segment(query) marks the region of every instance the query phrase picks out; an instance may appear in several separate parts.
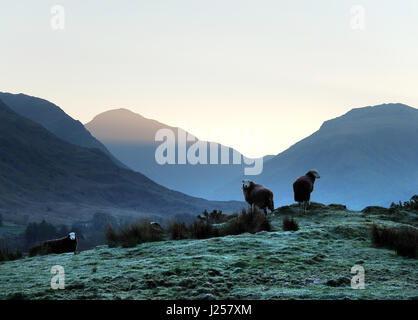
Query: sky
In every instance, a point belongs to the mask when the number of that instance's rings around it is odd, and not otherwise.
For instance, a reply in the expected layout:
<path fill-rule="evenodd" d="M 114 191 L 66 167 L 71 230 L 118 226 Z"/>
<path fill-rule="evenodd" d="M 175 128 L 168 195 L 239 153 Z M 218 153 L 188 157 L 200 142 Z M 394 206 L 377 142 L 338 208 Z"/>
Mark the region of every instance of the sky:
<path fill-rule="evenodd" d="M 418 0 L 370 0 L 366 1 L 326 0 L 315 1 L 245 0 L 154 0 L 150 1 L 60 0 L 0 0 L 0 91 L 27 94 L 43 98 L 56 104 L 72 117 L 85 124 L 98 114 L 110 109 L 125 108 L 172 126 L 181 126 L 202 140 L 216 141 L 233 147 L 249 157 L 277 154 L 318 129 L 324 121 L 341 115 L 354 108 L 398 101 L 418 108 Z"/>

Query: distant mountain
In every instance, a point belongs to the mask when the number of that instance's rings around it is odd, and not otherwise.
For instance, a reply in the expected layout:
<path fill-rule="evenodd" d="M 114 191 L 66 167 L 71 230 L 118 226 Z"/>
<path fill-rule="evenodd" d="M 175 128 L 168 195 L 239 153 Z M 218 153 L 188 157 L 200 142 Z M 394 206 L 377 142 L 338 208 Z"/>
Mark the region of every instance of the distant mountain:
<path fill-rule="evenodd" d="M 83 219 L 94 213 L 97 208 L 110 208 L 115 213 L 127 208 L 134 213 L 153 213 L 167 216 L 177 213 L 188 213 L 197 214 L 205 210 L 220 209 L 226 212 L 231 212 L 244 206 L 241 202 L 219 202 L 196 198 L 163 187 L 139 173 L 116 166 L 101 150 L 80 147 L 60 139 L 40 125 L 15 113 L 0 100 L 0 211 L 6 219 L 20 214 L 45 218 L 49 221 L 73 221 Z"/>
<path fill-rule="evenodd" d="M 254 166 L 244 164 L 242 154 L 230 147 L 229 153 L 229 165 L 220 164 L 221 145 L 218 146 L 218 164 L 180 164 L 172 165 L 168 164 L 162 165 L 158 164 L 155 159 L 156 148 L 162 143 L 154 141 L 156 132 L 161 129 L 170 129 L 177 136 L 178 128 L 169 126 L 155 120 L 149 119 L 126 109 L 115 109 L 100 114 L 84 126 L 98 139 L 119 159 L 133 169 L 144 174 L 158 183 L 170 188 L 195 196 L 219 200 L 229 200 L 229 193 L 213 195 L 214 190 L 224 185 L 237 176 L 244 177 L 244 168 Z M 233 152 L 235 152 L 241 160 L 241 164 L 233 164 Z M 233 187 L 240 192 L 241 186 L 239 182 Z M 207 162 L 210 163 L 210 150 L 208 146 Z M 187 144 L 188 148 L 193 142 Z M 236 199 L 242 200 L 242 196 Z M 272 157 L 267 155 L 267 159 Z M 176 147 L 176 156 L 178 149 Z"/>
<path fill-rule="evenodd" d="M 19 114 L 31 120 L 40 124 L 60 138 L 70 143 L 80 146 L 90 148 L 96 148 L 101 150 L 117 164 L 122 167 L 126 167 L 107 150 L 105 146 L 91 135 L 85 128 L 80 121 L 75 120 L 65 113 L 64 111 L 54 104 L 46 100 L 22 94 L 18 94 L 4 93 L 0 92 L 0 99 L 14 111 Z"/>
<path fill-rule="evenodd" d="M 253 179 L 258 182 L 266 185 L 275 192 L 275 206 L 293 203 L 293 193 L 292 184 L 297 177 L 314 168 L 319 170 L 321 177 L 315 184 L 312 200 L 325 203 L 341 203 L 346 204 L 353 209 L 360 209 L 370 205 L 389 206 L 392 201 L 407 200 L 413 195 L 418 193 L 418 110 L 403 104 L 384 104 L 376 106 L 353 109 L 344 115 L 334 119 L 324 122 L 318 131 L 297 143 L 264 164 L 264 169 L 262 174 Z M 233 188 L 239 180 L 238 176 L 231 183 L 216 191 L 220 194 L 227 192 L 235 192 L 230 194 L 230 199 L 240 199 L 241 193 Z"/>

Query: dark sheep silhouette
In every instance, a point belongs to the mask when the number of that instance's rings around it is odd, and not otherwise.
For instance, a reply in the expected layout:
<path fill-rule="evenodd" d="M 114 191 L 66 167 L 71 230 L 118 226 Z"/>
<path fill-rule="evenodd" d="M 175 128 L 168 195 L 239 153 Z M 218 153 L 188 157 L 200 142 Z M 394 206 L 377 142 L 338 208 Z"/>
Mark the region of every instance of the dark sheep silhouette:
<path fill-rule="evenodd" d="M 266 207 L 272 212 L 274 211 L 273 192 L 270 190 L 259 184 L 254 183 L 253 181 L 247 180 L 243 180 L 242 188 L 245 200 L 250 206 L 250 211 L 253 212 L 255 206 L 263 210 L 266 215 L 267 213 Z"/>
<path fill-rule="evenodd" d="M 53 253 L 57 254 L 69 252 L 74 252 L 75 255 L 78 244 L 78 240 L 74 232 L 70 232 L 68 236 L 58 239 L 46 241 L 41 244 L 30 249 L 30 255 L 32 256 L 40 253 L 45 254 Z"/>
<path fill-rule="evenodd" d="M 309 204 L 311 192 L 313 192 L 315 179 L 320 178 L 320 176 L 317 170 L 309 170 L 305 175 L 298 178 L 293 184 L 294 196 L 294 200 L 303 206 L 303 211 L 306 212 L 307 207 Z"/>

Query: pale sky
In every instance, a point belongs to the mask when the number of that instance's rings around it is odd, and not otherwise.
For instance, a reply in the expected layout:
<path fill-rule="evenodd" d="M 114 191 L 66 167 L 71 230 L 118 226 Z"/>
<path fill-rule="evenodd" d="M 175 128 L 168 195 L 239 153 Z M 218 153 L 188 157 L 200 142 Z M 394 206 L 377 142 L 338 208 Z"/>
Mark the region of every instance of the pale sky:
<path fill-rule="evenodd" d="M 181 125 L 200 139 L 216 141 L 234 147 L 247 156 L 259 156 L 278 153 L 317 130 L 323 121 L 342 115 L 352 108 L 398 101 L 418 108 L 418 0 L 370 0 L 366 1 L 326 0 L 319 1 L 241 0 L 153 0 L 143 1 L 63 0 L 48 1 L 40 0 L 0 0 L 0 91 L 33 95 L 46 99 L 58 105 L 72 117 L 85 123 L 101 112 L 117 108 L 127 108 L 144 116 L 174 126 Z M 64 30 L 54 30 L 51 26 L 51 7 L 61 5 L 65 12 Z M 350 24 L 359 16 L 349 12 L 354 5 L 361 5 L 365 11 L 363 29 L 353 29 Z"/>

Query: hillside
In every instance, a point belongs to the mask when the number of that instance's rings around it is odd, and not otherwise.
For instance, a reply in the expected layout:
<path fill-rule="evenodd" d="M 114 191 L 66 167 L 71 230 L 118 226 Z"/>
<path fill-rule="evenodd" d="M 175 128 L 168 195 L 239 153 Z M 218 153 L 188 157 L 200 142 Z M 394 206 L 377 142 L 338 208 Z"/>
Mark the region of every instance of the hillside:
<path fill-rule="evenodd" d="M 196 198 L 162 187 L 141 174 L 118 166 L 99 150 L 80 147 L 61 140 L 40 125 L 19 115 L 11 110 L 0 99 L 0 211 L 6 221 L 12 221 L 19 216 L 28 215 L 30 220 L 44 218 L 51 222 L 66 223 L 90 217 L 100 208 L 107 208 L 111 214 L 126 214 L 126 209 L 133 215 L 154 213 L 168 216 L 175 213 L 186 213 L 197 214 L 206 209 L 210 210 L 215 208 L 230 212 L 243 207 L 242 202 L 219 202 Z"/>
<path fill-rule="evenodd" d="M 60 108 L 54 104 L 46 100 L 23 94 L 13 94 L 0 92 L 0 99 L 14 111 L 22 116 L 40 124 L 55 135 L 63 140 L 76 145 L 89 148 L 96 148 L 100 150 L 113 160 L 118 165 L 126 169 L 126 166 L 112 155 L 105 146 L 90 134 L 80 122 L 73 119 Z"/>
<path fill-rule="evenodd" d="M 378 209 L 365 212 L 349 211 L 340 206 L 325 206 L 316 203 L 308 214 L 302 215 L 294 208 L 282 208 L 271 219 L 274 228 L 272 232 L 263 232 L 203 240 L 163 241 L 143 244 L 127 249 L 102 246 L 75 255 L 71 254 L 41 256 L 8 262 L 0 263 L 0 299 L 11 298 L 40 299 L 385 299 L 418 299 L 418 275 L 417 260 L 399 256 L 392 250 L 374 248 L 371 243 L 369 232 L 372 223 L 390 226 L 407 225 L 417 227 L 417 214 L 405 211 L 390 214 Z M 66 289 L 53 291 L 50 287 L 51 275 L 50 270 L 53 265 L 62 265 L 65 269 Z M 362 265 L 365 270 L 365 290 L 354 290 L 349 286 L 353 275 L 349 272 L 354 265 Z M 282 231 L 281 225 L 284 215 L 294 216 L 301 227 L 297 232 Z"/>
<path fill-rule="evenodd" d="M 304 174 L 311 169 L 318 169 L 322 179 L 317 180 L 312 195 L 312 200 L 324 203 L 346 203 L 349 208 L 359 210 L 368 205 L 389 206 L 392 201 L 407 200 L 418 191 L 418 110 L 402 104 L 385 104 L 376 106 L 354 109 L 340 117 L 324 122 L 319 130 L 268 161 L 264 165 L 263 173 L 253 179 L 259 183 L 264 184 L 275 192 L 275 206 L 294 203 L 292 185 L 296 178 Z M 214 195 L 229 192 L 231 199 L 239 199 L 241 193 L 231 187 L 240 181 L 241 177 L 237 176 L 233 181 L 216 191 Z"/>
<path fill-rule="evenodd" d="M 241 159 L 242 164 L 232 164 L 234 150 L 242 158 L 242 154 L 231 148 L 229 152 L 230 165 L 220 164 L 221 145 L 218 146 L 218 164 L 205 164 L 159 165 L 155 160 L 155 149 L 162 143 L 154 141 L 156 132 L 161 129 L 169 129 L 177 136 L 178 129 L 140 115 L 126 109 L 115 109 L 100 114 L 84 126 L 98 139 L 119 159 L 133 169 L 144 174 L 151 179 L 162 185 L 194 196 L 220 200 L 230 200 L 229 193 L 219 193 L 215 196 L 212 191 L 227 183 L 237 176 L 244 176 L 244 167 L 253 167 L 244 164 Z M 232 187 L 240 191 L 240 182 Z M 207 162 L 209 163 L 210 155 L 210 149 L 207 153 Z M 242 201 L 242 196 L 235 198 Z M 176 145 L 176 154 L 178 154 L 178 149 Z M 193 143 L 187 143 L 188 147 Z M 187 136 L 191 134 L 186 132 Z"/>

